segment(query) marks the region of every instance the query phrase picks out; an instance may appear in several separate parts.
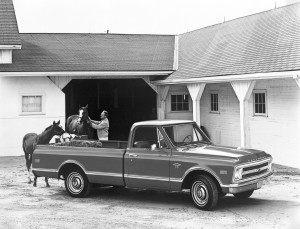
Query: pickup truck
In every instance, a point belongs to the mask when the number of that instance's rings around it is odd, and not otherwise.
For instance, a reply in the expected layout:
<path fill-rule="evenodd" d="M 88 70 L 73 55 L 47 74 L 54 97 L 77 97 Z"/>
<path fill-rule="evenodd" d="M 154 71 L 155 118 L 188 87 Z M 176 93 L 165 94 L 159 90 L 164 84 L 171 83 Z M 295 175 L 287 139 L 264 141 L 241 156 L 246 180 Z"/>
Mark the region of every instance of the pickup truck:
<path fill-rule="evenodd" d="M 261 188 L 264 180 L 272 174 L 272 157 L 263 151 L 236 147 L 217 146 L 213 144 L 207 136 L 195 122 L 186 120 L 154 120 L 134 123 L 131 128 L 128 141 L 118 141 L 112 140 L 102 141 L 102 148 L 61 146 L 57 145 L 38 145 L 33 155 L 32 171 L 36 176 L 55 178 L 64 180 L 66 190 L 73 197 L 82 197 L 87 196 L 93 185 L 99 185 L 120 186 L 128 188 L 146 189 L 172 191 L 190 191 L 191 198 L 195 206 L 202 210 L 210 210 L 216 207 L 218 199 L 228 194 L 232 194 L 238 198 L 247 198 L 251 196 L 254 190 Z"/>

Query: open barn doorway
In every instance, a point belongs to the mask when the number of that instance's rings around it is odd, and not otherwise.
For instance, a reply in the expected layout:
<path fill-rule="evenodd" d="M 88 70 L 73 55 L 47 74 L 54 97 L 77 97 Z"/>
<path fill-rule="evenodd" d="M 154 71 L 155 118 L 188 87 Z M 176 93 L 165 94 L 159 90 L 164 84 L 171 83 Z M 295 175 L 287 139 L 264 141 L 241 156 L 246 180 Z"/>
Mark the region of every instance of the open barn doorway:
<path fill-rule="evenodd" d="M 103 110 L 107 110 L 109 113 L 109 120 L 110 124 L 109 135 L 109 140 L 127 140 L 131 125 L 135 122 L 140 121 L 157 119 L 156 104 L 156 94 L 144 80 L 140 79 L 74 79 L 63 89 L 66 100 L 66 117 L 78 113 L 79 106 L 84 106 L 88 104 L 88 108 L 89 116 L 94 120 L 100 120 L 100 115 Z M 96 131 L 94 131 L 94 138 L 97 139 Z"/>

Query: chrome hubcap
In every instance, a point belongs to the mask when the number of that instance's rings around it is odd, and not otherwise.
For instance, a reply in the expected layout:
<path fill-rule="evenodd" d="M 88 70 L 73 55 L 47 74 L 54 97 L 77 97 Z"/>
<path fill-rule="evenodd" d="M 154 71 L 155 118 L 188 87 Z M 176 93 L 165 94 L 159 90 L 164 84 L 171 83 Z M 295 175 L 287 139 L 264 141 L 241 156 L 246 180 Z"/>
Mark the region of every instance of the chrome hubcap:
<path fill-rule="evenodd" d="M 198 181 L 194 183 L 192 187 L 192 196 L 195 202 L 198 206 L 205 206 L 207 204 L 208 200 L 209 197 L 208 192 L 206 185 L 202 182 L 200 181 Z"/>
<path fill-rule="evenodd" d="M 74 194 L 78 194 L 83 190 L 84 186 L 84 182 L 83 178 L 79 173 L 75 172 L 69 174 L 68 178 L 68 182 L 67 182 L 70 192 Z"/>

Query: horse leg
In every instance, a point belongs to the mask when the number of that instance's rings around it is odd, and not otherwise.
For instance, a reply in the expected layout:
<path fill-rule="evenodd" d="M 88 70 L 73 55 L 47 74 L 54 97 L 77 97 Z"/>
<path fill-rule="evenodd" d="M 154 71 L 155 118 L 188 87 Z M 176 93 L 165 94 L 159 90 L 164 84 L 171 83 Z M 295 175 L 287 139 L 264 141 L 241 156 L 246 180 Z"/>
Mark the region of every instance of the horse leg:
<path fill-rule="evenodd" d="M 37 177 L 38 176 L 34 175 L 34 179 L 33 186 L 36 187 L 37 185 Z"/>
<path fill-rule="evenodd" d="M 32 172 L 28 171 L 28 184 L 31 184 L 32 181 L 30 175 L 30 173 Z"/>
<path fill-rule="evenodd" d="M 27 168 L 28 176 L 27 174 L 28 178 L 28 184 L 31 184 L 32 180 L 31 179 L 31 175 L 30 177 L 31 173 L 31 169 L 29 164 L 29 169 L 27 165 L 26 164 Z"/>
<path fill-rule="evenodd" d="M 32 180 L 31 179 L 31 175 L 30 177 L 31 173 L 31 160 L 30 159 L 31 155 L 29 153 L 26 158 L 26 165 L 28 173 L 28 184 L 31 184 Z"/>
<path fill-rule="evenodd" d="M 49 183 L 48 182 L 48 177 L 45 177 L 46 187 L 50 187 Z"/>

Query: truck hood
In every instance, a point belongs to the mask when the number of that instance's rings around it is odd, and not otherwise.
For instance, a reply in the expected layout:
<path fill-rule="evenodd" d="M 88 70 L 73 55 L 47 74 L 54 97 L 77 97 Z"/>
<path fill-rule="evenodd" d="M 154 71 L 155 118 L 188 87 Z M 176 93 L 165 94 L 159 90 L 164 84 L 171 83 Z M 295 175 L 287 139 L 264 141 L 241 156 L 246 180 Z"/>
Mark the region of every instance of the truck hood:
<path fill-rule="evenodd" d="M 186 154 L 196 154 L 204 157 L 211 158 L 217 158 L 231 160 L 236 160 L 240 162 L 238 163 L 246 163 L 255 161 L 259 161 L 270 157 L 270 155 L 260 150 L 246 148 L 236 147 L 223 146 L 211 145 L 203 145 L 203 146 L 192 148 L 187 147 L 187 148 L 182 150 L 186 152 Z"/>

